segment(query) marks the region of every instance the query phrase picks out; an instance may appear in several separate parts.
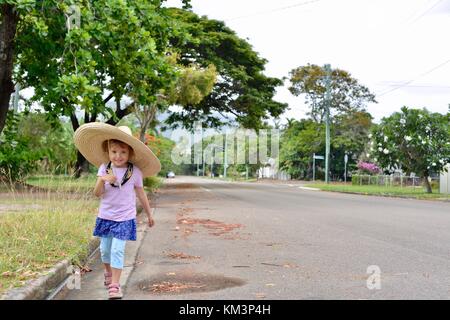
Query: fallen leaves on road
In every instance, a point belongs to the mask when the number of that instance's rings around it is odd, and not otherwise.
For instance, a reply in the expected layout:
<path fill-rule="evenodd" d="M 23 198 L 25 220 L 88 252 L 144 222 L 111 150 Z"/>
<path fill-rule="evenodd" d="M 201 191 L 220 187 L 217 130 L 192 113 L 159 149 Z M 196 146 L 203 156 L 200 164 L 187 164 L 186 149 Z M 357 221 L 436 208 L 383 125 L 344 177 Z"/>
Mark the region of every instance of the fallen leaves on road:
<path fill-rule="evenodd" d="M 81 268 L 80 266 L 80 271 L 82 275 L 88 272 L 90 272 L 93 270 L 91 269 L 87 266 L 82 266 Z"/>
<path fill-rule="evenodd" d="M 255 294 L 256 298 L 264 298 L 267 296 L 263 293 L 257 293 Z"/>
<path fill-rule="evenodd" d="M 183 283 L 164 281 L 164 282 L 157 284 L 153 284 L 149 290 L 155 293 L 171 293 L 189 289 L 194 288 L 201 288 L 205 286 L 206 285 L 200 285 L 197 283 Z M 142 289 L 148 289 L 144 287 L 143 287 Z"/>
<path fill-rule="evenodd" d="M 194 256 L 185 254 L 181 252 L 170 252 L 166 254 L 169 257 L 175 259 L 200 259 L 200 256 Z"/>
<path fill-rule="evenodd" d="M 206 228 L 214 230 L 214 232 L 209 233 L 212 235 L 219 236 L 232 231 L 237 228 L 239 228 L 243 226 L 240 224 L 226 224 L 222 222 L 208 219 L 199 219 L 187 218 L 177 219 L 177 223 L 180 224 L 190 225 L 199 224 Z"/>
<path fill-rule="evenodd" d="M 293 263 L 288 263 L 290 262 L 283 264 L 278 264 L 262 262 L 261 264 L 263 265 L 272 266 L 288 268 L 299 268 L 299 266 Z"/>

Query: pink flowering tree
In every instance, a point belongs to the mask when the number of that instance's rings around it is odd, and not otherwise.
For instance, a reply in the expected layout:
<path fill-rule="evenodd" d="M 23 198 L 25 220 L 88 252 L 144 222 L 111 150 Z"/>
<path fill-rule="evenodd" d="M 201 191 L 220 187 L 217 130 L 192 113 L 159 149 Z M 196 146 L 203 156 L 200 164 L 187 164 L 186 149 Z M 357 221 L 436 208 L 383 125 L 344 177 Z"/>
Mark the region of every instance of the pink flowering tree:
<path fill-rule="evenodd" d="M 357 167 L 360 173 L 365 174 L 373 175 L 377 174 L 381 172 L 381 170 L 376 164 L 368 162 L 363 162 L 361 161 L 357 163 Z"/>

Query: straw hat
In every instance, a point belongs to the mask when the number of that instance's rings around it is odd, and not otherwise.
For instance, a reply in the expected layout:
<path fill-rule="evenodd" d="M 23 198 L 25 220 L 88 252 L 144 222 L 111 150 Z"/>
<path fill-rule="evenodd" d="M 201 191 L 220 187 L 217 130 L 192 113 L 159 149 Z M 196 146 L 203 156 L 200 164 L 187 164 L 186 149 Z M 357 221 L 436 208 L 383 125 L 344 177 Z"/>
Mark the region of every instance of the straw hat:
<path fill-rule="evenodd" d="M 134 155 L 130 157 L 129 161 L 138 167 L 142 171 L 143 177 L 153 176 L 161 170 L 160 161 L 148 147 L 138 139 L 132 136 L 131 130 L 126 126 L 122 126 L 116 127 L 108 124 L 97 122 L 83 124 L 74 132 L 74 141 L 77 148 L 84 157 L 91 163 L 98 167 L 103 163 L 109 163 L 109 154 L 102 149 L 103 142 L 107 140 L 114 139 L 121 141 L 129 145 L 133 150 Z"/>

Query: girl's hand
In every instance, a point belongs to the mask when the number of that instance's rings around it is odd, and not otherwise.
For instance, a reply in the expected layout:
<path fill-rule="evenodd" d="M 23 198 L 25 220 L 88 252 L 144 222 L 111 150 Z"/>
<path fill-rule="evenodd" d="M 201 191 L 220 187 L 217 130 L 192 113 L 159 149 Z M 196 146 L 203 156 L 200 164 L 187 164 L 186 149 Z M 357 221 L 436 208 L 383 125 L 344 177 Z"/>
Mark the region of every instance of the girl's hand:
<path fill-rule="evenodd" d="M 105 175 L 100 178 L 105 182 L 109 182 L 111 184 L 115 183 L 117 180 L 116 176 L 112 175 Z"/>
<path fill-rule="evenodd" d="M 148 218 L 148 226 L 151 227 L 154 225 L 154 221 L 152 217 L 150 215 Z"/>

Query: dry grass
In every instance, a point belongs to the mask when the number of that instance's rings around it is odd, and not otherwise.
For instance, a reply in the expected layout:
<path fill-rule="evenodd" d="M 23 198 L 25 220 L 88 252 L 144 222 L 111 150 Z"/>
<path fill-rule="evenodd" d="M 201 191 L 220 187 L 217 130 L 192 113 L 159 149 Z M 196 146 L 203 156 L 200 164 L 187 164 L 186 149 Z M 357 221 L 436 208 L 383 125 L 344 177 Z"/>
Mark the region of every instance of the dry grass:
<path fill-rule="evenodd" d="M 65 259 L 70 259 L 74 264 L 78 264 L 85 259 L 88 252 L 88 245 L 92 237 L 92 229 L 95 221 L 98 202 L 91 194 L 93 185 L 89 179 L 83 179 L 78 183 L 72 179 L 66 179 L 58 177 L 46 177 L 45 179 L 37 178 L 31 183 L 38 184 L 38 188 L 23 190 L 19 190 L 14 186 L 3 186 L 0 196 L 0 241 L 2 248 L 0 252 L 0 294 L 10 288 L 24 285 L 27 281 L 38 277 L 43 274 L 57 263 Z"/>

